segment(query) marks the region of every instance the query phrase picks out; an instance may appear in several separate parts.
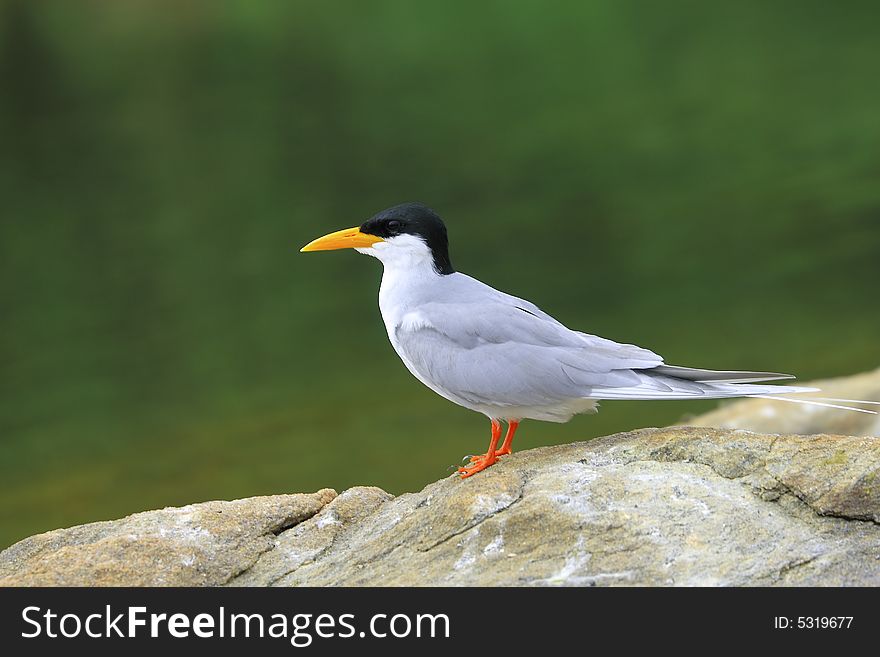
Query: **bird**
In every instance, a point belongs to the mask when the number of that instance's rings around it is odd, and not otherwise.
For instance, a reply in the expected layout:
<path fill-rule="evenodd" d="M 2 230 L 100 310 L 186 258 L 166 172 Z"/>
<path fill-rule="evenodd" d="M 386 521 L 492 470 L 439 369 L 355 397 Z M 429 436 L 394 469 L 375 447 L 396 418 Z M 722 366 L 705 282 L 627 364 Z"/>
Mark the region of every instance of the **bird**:
<path fill-rule="evenodd" d="M 792 379 L 793 375 L 770 372 L 714 370 L 670 365 L 651 350 L 571 329 L 529 301 L 503 292 L 452 268 L 446 225 L 437 213 L 420 202 L 398 204 L 374 215 L 358 226 L 329 233 L 306 244 L 300 252 L 309 252 L 350 248 L 378 259 L 384 267 L 379 292 L 379 309 L 391 344 L 409 372 L 424 385 L 449 401 L 486 416 L 490 421 L 491 435 L 487 451 L 456 470 L 465 479 L 490 467 L 512 451 L 512 442 L 520 423 L 526 419 L 562 423 L 579 414 L 596 412 L 599 400 L 676 400 L 760 397 L 868 412 L 872 411 L 780 396 L 818 390 L 811 387 L 771 384 L 765 382 Z M 502 423 L 507 423 L 507 432 L 501 442 Z"/>

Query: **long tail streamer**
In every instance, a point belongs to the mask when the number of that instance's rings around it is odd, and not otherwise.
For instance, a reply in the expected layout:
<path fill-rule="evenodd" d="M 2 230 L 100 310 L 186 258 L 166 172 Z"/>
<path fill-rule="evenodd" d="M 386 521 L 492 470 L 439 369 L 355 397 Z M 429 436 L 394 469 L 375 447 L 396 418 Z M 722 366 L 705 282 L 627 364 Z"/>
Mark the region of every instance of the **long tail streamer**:
<path fill-rule="evenodd" d="M 828 398 L 800 399 L 789 397 L 766 395 L 748 395 L 751 397 L 788 402 L 820 407 L 830 408 L 857 412 L 874 415 L 878 415 L 877 411 L 827 402 L 845 402 L 867 404 L 880 404 L 879 402 L 860 400 L 849 400 Z"/>

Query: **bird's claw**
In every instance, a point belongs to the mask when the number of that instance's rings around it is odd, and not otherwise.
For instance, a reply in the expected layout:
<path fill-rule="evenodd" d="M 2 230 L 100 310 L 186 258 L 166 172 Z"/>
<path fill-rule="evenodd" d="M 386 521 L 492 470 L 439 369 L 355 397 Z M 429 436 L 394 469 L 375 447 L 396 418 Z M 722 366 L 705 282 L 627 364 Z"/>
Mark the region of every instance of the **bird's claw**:
<path fill-rule="evenodd" d="M 497 462 L 497 458 L 494 454 L 490 456 L 487 454 L 475 458 L 470 466 L 458 468 L 457 472 L 461 475 L 462 478 L 467 478 L 487 468 Z"/>

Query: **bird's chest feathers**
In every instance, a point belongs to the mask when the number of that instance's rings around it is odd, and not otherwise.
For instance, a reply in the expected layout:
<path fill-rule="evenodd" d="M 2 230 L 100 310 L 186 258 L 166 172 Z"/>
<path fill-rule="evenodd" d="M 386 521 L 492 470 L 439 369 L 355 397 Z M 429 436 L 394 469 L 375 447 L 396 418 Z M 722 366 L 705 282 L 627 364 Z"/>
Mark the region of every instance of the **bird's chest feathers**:
<path fill-rule="evenodd" d="M 434 300 L 440 286 L 440 276 L 430 268 L 410 269 L 403 271 L 385 266 L 379 294 L 379 304 L 384 323 L 392 344 L 397 345 L 396 335 L 397 331 L 413 331 L 427 326 L 427 322 L 418 310 L 420 305 Z"/>

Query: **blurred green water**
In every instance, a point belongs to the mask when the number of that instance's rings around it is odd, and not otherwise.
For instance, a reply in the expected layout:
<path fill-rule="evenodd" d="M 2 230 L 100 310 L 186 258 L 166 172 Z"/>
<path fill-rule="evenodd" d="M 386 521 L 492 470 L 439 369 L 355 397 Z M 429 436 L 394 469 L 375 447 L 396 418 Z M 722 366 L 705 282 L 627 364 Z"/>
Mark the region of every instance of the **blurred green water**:
<path fill-rule="evenodd" d="M 376 306 L 379 264 L 351 253 L 300 255 L 297 248 L 319 234 L 359 223 L 378 209 L 406 200 L 423 200 L 447 218 L 456 268 L 534 301 L 572 327 L 655 349 L 677 364 L 793 371 L 806 378 L 856 372 L 878 365 L 876 288 L 880 274 L 880 37 L 876 4 L 807 2 L 671 3 L 409 2 L 29 2 L 5 0 L 0 12 L 0 547 L 36 531 L 199 500 L 369 483 L 400 493 L 436 479 L 463 455 L 484 450 L 486 420 L 438 398 L 410 377 L 388 345 Z M 671 423 L 712 403 L 605 403 L 602 413 L 561 425 L 527 423 L 516 439 L 520 448 L 575 440 L 639 426 Z"/>

